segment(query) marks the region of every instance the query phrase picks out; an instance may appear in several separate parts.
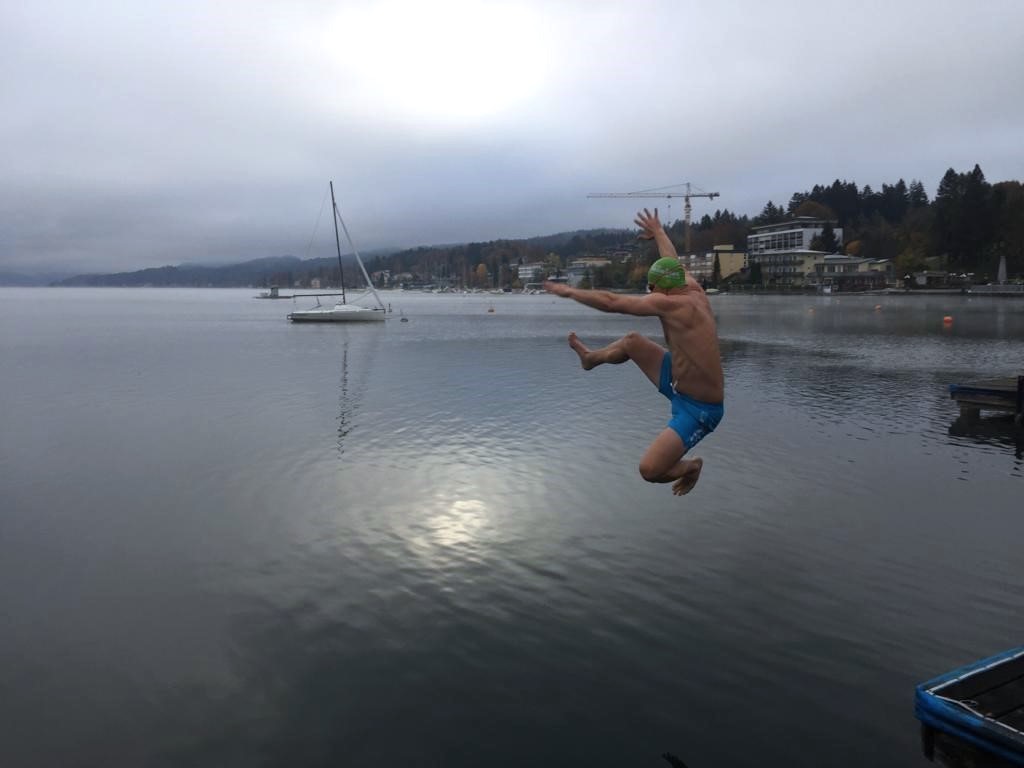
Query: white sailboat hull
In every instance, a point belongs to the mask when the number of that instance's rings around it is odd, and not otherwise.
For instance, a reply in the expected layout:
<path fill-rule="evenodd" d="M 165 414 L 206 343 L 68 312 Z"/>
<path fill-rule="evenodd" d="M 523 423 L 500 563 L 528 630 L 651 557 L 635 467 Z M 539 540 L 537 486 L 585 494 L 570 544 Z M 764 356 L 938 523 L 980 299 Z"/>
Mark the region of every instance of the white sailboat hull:
<path fill-rule="evenodd" d="M 317 308 L 292 312 L 288 315 L 288 319 L 294 322 L 372 322 L 385 320 L 386 312 L 382 309 L 377 309 L 347 304 L 339 304 L 332 308 Z"/>

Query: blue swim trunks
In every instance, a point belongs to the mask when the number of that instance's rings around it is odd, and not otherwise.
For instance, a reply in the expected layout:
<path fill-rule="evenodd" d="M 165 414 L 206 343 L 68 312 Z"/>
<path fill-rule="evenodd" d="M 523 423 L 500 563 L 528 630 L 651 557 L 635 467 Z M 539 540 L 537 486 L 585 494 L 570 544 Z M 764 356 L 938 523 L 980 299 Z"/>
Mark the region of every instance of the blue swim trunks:
<path fill-rule="evenodd" d="M 723 404 L 711 404 L 694 399 L 676 392 L 672 386 L 671 364 L 672 364 L 671 354 L 666 352 L 663 358 L 660 375 L 659 392 L 670 400 L 672 416 L 667 425 L 679 435 L 687 449 L 691 449 L 702 439 L 716 428 L 725 413 Z"/>

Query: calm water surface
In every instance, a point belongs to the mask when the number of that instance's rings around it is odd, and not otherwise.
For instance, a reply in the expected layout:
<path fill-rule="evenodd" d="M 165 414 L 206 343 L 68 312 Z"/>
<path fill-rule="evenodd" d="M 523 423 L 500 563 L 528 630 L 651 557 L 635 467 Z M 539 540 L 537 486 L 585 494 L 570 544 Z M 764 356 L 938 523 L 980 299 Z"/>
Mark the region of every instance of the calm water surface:
<path fill-rule="evenodd" d="M 247 290 L 1 289 L 0 308 L 0 764 L 7 766 L 665 766 L 659 754 L 672 751 L 692 766 L 919 766 L 921 758 L 911 696 L 916 682 L 1023 641 L 1024 438 L 1003 424 L 950 434 L 957 412 L 945 389 L 952 382 L 1024 372 L 1024 301 L 952 297 L 715 297 L 727 383 L 726 419 L 696 452 L 707 462 L 698 488 L 684 499 L 639 479 L 638 457 L 668 419 L 668 405 L 631 364 L 583 372 L 564 341 L 568 330 L 597 345 L 633 329 L 657 335 L 656 321 L 607 315 L 549 296 L 385 296 L 408 319 L 367 327 L 292 326 L 285 319 L 290 301 L 254 301 Z"/>

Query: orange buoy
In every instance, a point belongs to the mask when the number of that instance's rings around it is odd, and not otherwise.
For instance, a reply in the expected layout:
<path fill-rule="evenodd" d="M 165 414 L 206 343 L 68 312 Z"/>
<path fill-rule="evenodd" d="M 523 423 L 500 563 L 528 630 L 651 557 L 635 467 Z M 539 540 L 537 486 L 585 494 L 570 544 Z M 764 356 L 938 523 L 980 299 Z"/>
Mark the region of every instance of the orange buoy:
<path fill-rule="evenodd" d="M 953 322 L 953 317 L 949 315 L 947 315 L 943 317 L 943 323 L 947 325 L 951 325 Z"/>

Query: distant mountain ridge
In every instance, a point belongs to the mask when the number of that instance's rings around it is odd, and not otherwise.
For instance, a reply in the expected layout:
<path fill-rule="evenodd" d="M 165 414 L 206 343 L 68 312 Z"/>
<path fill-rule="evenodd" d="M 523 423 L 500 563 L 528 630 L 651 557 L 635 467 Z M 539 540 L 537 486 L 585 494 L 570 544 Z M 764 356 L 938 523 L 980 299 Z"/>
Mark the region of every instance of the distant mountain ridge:
<path fill-rule="evenodd" d="M 191 264 L 170 265 L 127 272 L 96 274 L 82 274 L 51 281 L 50 285 L 64 287 L 235 287 L 268 285 L 273 283 L 290 284 L 290 275 L 322 273 L 326 276 L 337 273 L 337 258 L 325 257 L 304 260 L 291 255 L 276 257 L 264 257 L 230 265 L 206 266 Z M 526 238 L 491 241 L 523 244 L 534 248 L 559 249 L 577 237 L 597 237 L 623 234 L 625 230 L 601 228 L 589 230 L 579 230 Z M 471 244 L 440 246 L 421 246 L 403 251 L 392 249 L 362 252 L 363 259 L 369 270 L 374 270 L 380 262 L 390 256 L 440 248 L 461 248 Z M 350 254 L 342 257 L 346 268 L 346 283 L 349 283 L 347 267 L 349 262 L 354 263 L 354 257 Z"/>
<path fill-rule="evenodd" d="M 68 278 L 69 272 L 53 272 L 27 273 L 8 271 L 0 271 L 0 286 L 31 287 L 47 286 L 59 281 Z"/>
<path fill-rule="evenodd" d="M 231 265 L 211 267 L 196 265 L 165 266 L 129 272 L 102 274 L 83 274 L 57 281 L 53 285 L 65 287 L 80 286 L 142 287 L 147 286 L 174 287 L 194 287 L 198 286 L 221 287 L 231 287 L 261 283 L 267 273 L 286 272 L 299 268 L 303 261 L 293 256 L 262 258 Z M 334 260 L 317 259 L 325 262 Z"/>
<path fill-rule="evenodd" d="M 337 273 L 337 258 L 324 257 L 303 260 L 291 255 L 276 257 L 265 257 L 230 265 L 208 266 L 189 264 L 151 268 L 129 272 L 101 274 L 83 274 L 52 282 L 51 285 L 63 287 L 83 286 L 96 287 L 240 287 L 265 284 L 281 280 L 290 273 L 309 272 Z M 355 261 L 351 254 L 343 257 L 343 263 Z"/>

